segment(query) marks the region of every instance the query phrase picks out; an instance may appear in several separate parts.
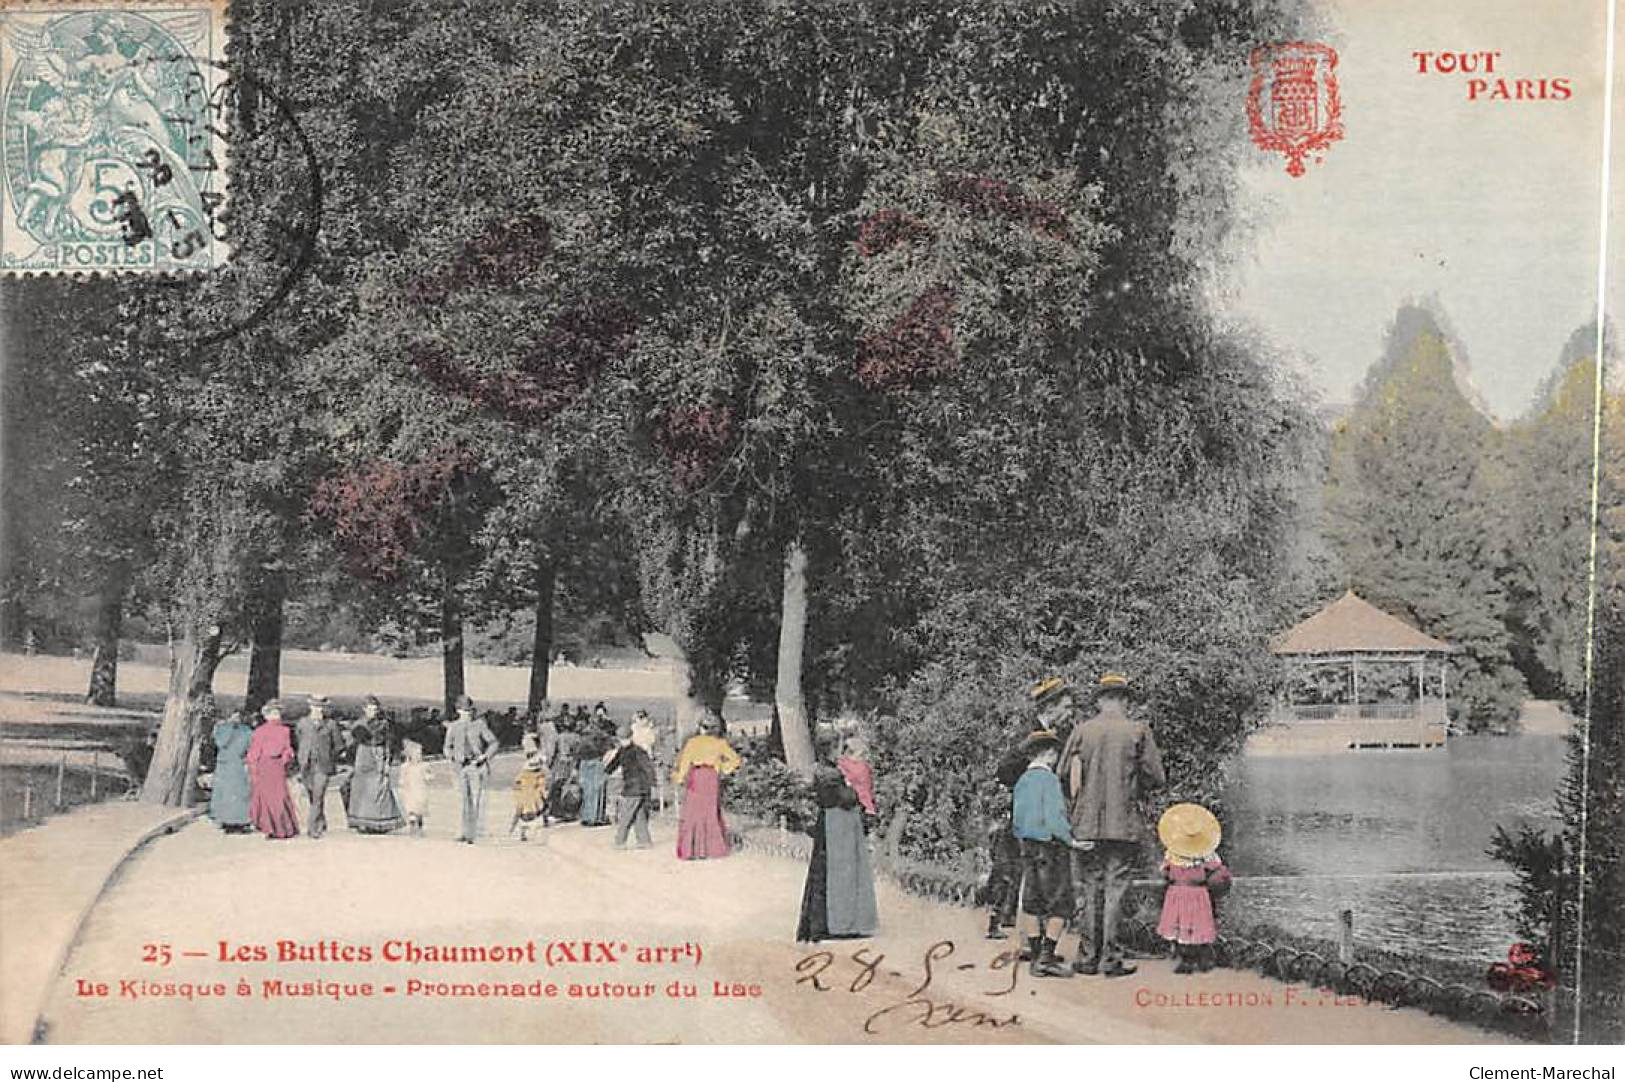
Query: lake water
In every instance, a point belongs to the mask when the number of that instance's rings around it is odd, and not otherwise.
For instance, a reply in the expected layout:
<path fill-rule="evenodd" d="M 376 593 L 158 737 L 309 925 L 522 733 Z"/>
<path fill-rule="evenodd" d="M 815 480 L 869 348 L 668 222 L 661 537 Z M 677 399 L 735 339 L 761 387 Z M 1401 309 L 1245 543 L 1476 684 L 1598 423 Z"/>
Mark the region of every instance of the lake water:
<path fill-rule="evenodd" d="M 1504 959 L 1507 946 L 1518 938 L 1511 916 L 1515 903 L 1512 874 L 1485 853 L 1498 824 L 1513 832 L 1519 824 L 1556 827 L 1555 791 L 1564 770 L 1567 743 L 1555 736 L 1527 735 L 1511 737 L 1469 736 L 1452 738 L 1444 751 L 1366 751 L 1314 757 L 1246 757 L 1239 760 L 1227 791 L 1224 854 L 1240 878 L 1233 896 L 1235 913 L 1305 934 L 1336 939 L 1340 910 L 1354 910 L 1356 943 L 1485 963 Z"/>

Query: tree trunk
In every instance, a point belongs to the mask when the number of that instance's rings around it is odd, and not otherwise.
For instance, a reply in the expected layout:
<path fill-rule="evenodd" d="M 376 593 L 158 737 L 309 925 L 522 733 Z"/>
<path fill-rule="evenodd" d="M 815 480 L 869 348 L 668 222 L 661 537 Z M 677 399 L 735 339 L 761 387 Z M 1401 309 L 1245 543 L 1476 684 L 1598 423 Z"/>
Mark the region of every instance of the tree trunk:
<path fill-rule="evenodd" d="M 202 729 L 212 696 L 213 679 L 220 660 L 221 631 L 217 624 L 200 627 L 189 625 L 177 647 L 162 719 L 155 748 L 141 792 L 142 802 L 183 807 L 189 802 Z"/>
<path fill-rule="evenodd" d="M 441 621 L 444 703 L 445 717 L 448 721 L 456 716 L 455 705 L 457 699 L 465 694 L 463 623 L 461 608 L 449 575 L 443 587 Z"/>
<path fill-rule="evenodd" d="M 528 713 L 538 715 L 547 699 L 554 629 L 554 593 L 556 570 L 551 560 L 543 560 L 538 564 L 536 586 L 536 617 L 527 704 Z"/>
<path fill-rule="evenodd" d="M 810 777 L 814 764 L 814 750 L 802 686 L 807 607 L 807 554 L 800 541 L 792 541 L 785 552 L 775 699 L 787 766 Z"/>
<path fill-rule="evenodd" d="M 280 696 L 280 667 L 284 626 L 285 576 L 279 571 L 268 575 L 255 602 L 252 618 L 252 644 L 244 708 L 246 717 L 255 717 L 261 705 Z"/>
<path fill-rule="evenodd" d="M 115 706 L 119 646 L 121 637 L 124 598 L 128 582 L 128 568 L 120 562 L 110 569 L 103 583 L 98 605 L 95 633 L 93 661 L 86 701 L 93 705 L 108 707 Z"/>

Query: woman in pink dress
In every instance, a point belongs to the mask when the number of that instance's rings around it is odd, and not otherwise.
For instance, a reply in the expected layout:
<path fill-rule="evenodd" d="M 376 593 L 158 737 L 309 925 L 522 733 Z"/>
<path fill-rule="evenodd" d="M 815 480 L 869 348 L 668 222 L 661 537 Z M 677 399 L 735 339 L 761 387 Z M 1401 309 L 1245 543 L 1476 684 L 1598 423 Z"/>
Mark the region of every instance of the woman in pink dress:
<path fill-rule="evenodd" d="M 287 784 L 288 768 L 294 757 L 290 729 L 283 723 L 281 704 L 273 699 L 260 709 L 264 720 L 254 731 L 245 757 L 250 779 L 250 819 L 254 827 L 271 839 L 295 837 L 299 832 L 298 822 Z"/>
<path fill-rule="evenodd" d="M 676 851 L 679 859 L 689 860 L 728 856 L 730 851 L 720 805 L 720 776 L 736 771 L 741 763 L 740 755 L 720 736 L 721 720 L 714 715 L 707 715 L 700 724 L 701 731 L 687 741 L 681 751 L 673 773 L 673 783 L 686 786 L 679 818 Z"/>

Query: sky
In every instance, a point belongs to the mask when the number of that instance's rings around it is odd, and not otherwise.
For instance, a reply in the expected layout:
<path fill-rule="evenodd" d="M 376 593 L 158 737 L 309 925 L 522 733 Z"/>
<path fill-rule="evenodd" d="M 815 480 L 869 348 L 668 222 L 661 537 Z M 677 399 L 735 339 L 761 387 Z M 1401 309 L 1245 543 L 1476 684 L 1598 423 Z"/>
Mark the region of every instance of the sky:
<path fill-rule="evenodd" d="M 1573 331 L 1594 317 L 1598 263 L 1607 0 L 1457 0 L 1445 4 L 1392 0 L 1320 0 L 1325 42 L 1337 50 L 1345 135 L 1297 179 L 1286 174 L 1282 155 L 1253 150 L 1242 173 L 1242 197 L 1251 223 L 1214 283 L 1221 311 L 1263 330 L 1327 403 L 1347 403 L 1381 350 L 1385 327 L 1406 298 L 1433 297 L 1441 304 L 1466 351 L 1472 378 L 1492 413 L 1503 422 L 1523 413 Z M 1568 101 L 1470 101 L 1464 74 L 1419 74 L 1414 52 L 1476 52 L 1499 49 L 1495 74 L 1512 79 L 1569 78 L 1574 94 Z M 1616 137 L 1610 248 L 1625 253 L 1625 153 Z M 1611 271 L 1608 298 L 1612 321 L 1625 325 L 1625 285 Z M 1625 119 L 1616 107 L 1616 131 Z"/>

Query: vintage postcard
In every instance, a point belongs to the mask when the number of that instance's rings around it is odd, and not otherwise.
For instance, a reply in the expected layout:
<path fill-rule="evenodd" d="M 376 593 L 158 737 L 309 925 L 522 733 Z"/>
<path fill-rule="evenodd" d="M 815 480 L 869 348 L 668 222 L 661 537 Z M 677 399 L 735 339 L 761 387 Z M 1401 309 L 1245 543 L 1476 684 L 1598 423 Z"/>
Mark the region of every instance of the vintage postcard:
<path fill-rule="evenodd" d="M 1189 0 L 868 2 L 8 0 L 1 2 L 3 462 L 0 466 L 0 1039 L 9 1045 L 1120 1044 L 1619 1046 L 1625 1032 L 1625 388 L 1616 351 L 1613 4 L 1588 0 Z"/>

